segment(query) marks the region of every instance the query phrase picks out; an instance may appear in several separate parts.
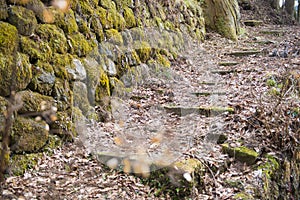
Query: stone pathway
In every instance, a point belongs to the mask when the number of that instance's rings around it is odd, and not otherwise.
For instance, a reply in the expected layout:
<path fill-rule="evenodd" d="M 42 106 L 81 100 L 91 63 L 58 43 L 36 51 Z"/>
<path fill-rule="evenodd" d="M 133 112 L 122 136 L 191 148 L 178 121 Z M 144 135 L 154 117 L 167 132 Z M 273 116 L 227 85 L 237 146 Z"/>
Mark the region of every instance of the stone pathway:
<path fill-rule="evenodd" d="M 280 52 L 285 50 L 285 46 L 290 45 L 299 52 L 300 46 L 295 42 L 299 35 L 299 31 L 283 32 L 291 38 L 294 34 L 295 41 L 285 41 L 283 37 L 271 34 L 266 34 L 253 27 L 237 42 L 233 42 L 220 37 L 216 34 L 209 33 L 207 41 L 201 44 L 193 43 L 185 54 L 172 64 L 171 70 L 164 70 L 148 75 L 149 79 L 136 87 L 125 97 L 112 99 L 114 121 L 88 126 L 81 124 L 83 131 L 79 140 L 73 144 L 67 144 L 60 149 L 54 151 L 52 155 L 45 155 L 39 163 L 21 177 L 9 177 L 4 188 L 3 199 L 172 199 L 169 194 L 150 184 L 146 184 L 140 177 L 123 173 L 118 169 L 128 172 L 137 172 L 147 177 L 152 164 L 162 167 L 169 165 L 175 161 L 190 158 L 195 158 L 203 164 L 204 171 L 197 184 L 189 193 L 189 197 L 193 199 L 232 199 L 236 194 L 241 192 L 248 194 L 255 192 L 260 192 L 261 182 L 259 175 L 248 166 L 231 158 L 221 150 L 220 139 L 226 136 L 227 142 L 239 146 L 242 139 L 245 146 L 252 147 L 259 152 L 262 148 L 258 141 L 253 143 L 253 133 L 242 131 L 244 121 L 232 122 L 239 117 L 247 116 L 252 113 L 256 105 L 255 99 L 258 94 L 268 91 L 264 80 L 268 74 L 279 74 L 284 72 L 285 68 L 294 67 L 290 59 L 299 59 L 299 53 L 294 57 L 291 49 L 288 58 L 284 58 Z M 119 170 L 110 170 L 100 162 L 109 166 Z M 273 30 L 279 27 L 266 27 Z M 172 180 L 173 176 L 171 172 L 169 176 Z M 274 54 L 274 48 L 279 52 Z M 156 182 L 155 178 L 149 181 Z M 96 155 L 92 157 L 89 153 Z M 183 176 L 184 172 L 179 174 Z"/>

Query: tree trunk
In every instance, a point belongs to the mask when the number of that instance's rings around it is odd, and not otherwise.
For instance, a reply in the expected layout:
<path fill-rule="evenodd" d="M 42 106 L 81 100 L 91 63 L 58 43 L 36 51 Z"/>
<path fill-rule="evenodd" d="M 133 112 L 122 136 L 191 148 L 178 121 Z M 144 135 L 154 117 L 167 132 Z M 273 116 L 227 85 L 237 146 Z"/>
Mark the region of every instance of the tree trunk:
<path fill-rule="evenodd" d="M 285 9 L 289 15 L 290 14 L 293 18 L 294 16 L 295 9 L 294 8 L 295 4 L 295 0 L 286 0 L 285 3 Z"/>
<path fill-rule="evenodd" d="M 205 22 L 207 27 L 211 29 L 216 31 L 222 35 L 228 38 L 233 40 L 237 40 L 237 36 L 240 32 L 240 15 L 239 8 L 237 0 L 205 0 L 203 5 L 201 6 L 204 10 Z"/>
<path fill-rule="evenodd" d="M 271 0 L 271 3 L 270 1 L 272 8 L 279 10 L 277 9 L 280 9 L 280 0 Z"/>
<path fill-rule="evenodd" d="M 300 0 L 298 0 L 297 14 L 297 21 L 300 22 Z"/>

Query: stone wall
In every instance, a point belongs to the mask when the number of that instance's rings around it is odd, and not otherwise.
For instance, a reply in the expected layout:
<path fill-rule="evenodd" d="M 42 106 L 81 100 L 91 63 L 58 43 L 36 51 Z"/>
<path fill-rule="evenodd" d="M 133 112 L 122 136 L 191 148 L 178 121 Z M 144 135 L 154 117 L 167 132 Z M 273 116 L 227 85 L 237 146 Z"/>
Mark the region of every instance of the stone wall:
<path fill-rule="evenodd" d="M 123 1 L 101 0 L 74 0 L 70 2 L 69 9 L 63 10 L 53 7 L 49 1 L 31 0 L 0 0 L 0 115 L 1 129 L 3 129 L 11 86 L 16 90 L 17 104 L 22 105 L 16 113 L 11 131 L 10 145 L 12 173 L 21 174 L 25 168 L 32 166 L 41 152 L 46 151 L 58 145 L 63 141 L 72 139 L 76 135 L 74 122 L 72 116 L 84 115 L 96 120 L 105 120 L 107 116 L 103 114 L 95 114 L 94 107 L 99 106 L 107 110 L 106 97 L 111 95 L 117 85 L 124 85 L 121 79 L 122 75 L 130 71 L 137 76 L 136 71 L 144 69 L 151 65 L 170 66 L 170 61 L 177 57 L 184 44 L 187 35 L 199 40 L 203 40 L 205 32 L 200 1 L 192 0 L 178 0 L 174 1 L 158 0 L 153 1 L 147 0 L 136 1 L 130 0 Z"/>

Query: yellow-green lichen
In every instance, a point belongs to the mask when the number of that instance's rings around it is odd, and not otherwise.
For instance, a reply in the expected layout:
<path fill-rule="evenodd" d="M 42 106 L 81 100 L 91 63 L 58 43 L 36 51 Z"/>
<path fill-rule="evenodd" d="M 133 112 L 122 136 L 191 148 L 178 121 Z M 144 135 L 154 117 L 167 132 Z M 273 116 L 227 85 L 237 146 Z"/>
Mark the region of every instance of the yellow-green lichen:
<path fill-rule="evenodd" d="M 94 14 L 94 8 L 91 4 L 91 1 L 87 0 L 79 0 L 77 4 L 77 6 L 79 6 L 81 10 L 82 14 L 86 15 L 91 16 Z"/>
<path fill-rule="evenodd" d="M 110 29 L 105 31 L 107 39 L 108 39 L 108 41 L 114 44 L 118 45 L 122 45 L 123 43 L 123 38 L 120 32 L 117 31 L 119 30 L 114 29 Z"/>
<path fill-rule="evenodd" d="M 116 5 L 114 1 L 110 0 L 102 0 L 100 1 L 99 2 L 100 6 L 102 6 L 104 8 L 108 9 L 112 9 L 116 10 Z"/>
<path fill-rule="evenodd" d="M 76 33 L 69 36 L 70 46 L 70 52 L 71 54 L 75 54 L 79 56 L 80 57 L 86 56 L 93 48 L 95 45 L 94 43 L 90 42 L 80 33 Z"/>
<path fill-rule="evenodd" d="M 126 28 L 131 28 L 136 26 L 136 20 L 133 12 L 131 8 L 125 7 L 124 9 L 124 13 L 123 13 L 125 21 L 126 21 Z"/>
<path fill-rule="evenodd" d="M 171 63 L 166 56 L 162 55 L 158 53 L 157 53 L 155 57 L 155 58 L 158 62 L 158 63 L 164 67 L 170 67 L 171 65 Z"/>
<path fill-rule="evenodd" d="M 63 54 L 65 55 L 59 54 L 54 54 L 53 58 L 50 64 L 52 64 L 54 67 L 55 76 L 63 79 L 68 80 L 68 72 L 67 74 L 66 66 L 68 66 L 72 65 L 73 56 L 69 54 Z"/>
<path fill-rule="evenodd" d="M 134 48 L 136 51 L 141 61 L 141 62 L 146 63 L 149 59 L 151 55 L 152 51 L 152 49 L 148 42 L 142 41 L 135 41 L 134 44 Z"/>
<path fill-rule="evenodd" d="M 38 36 L 39 34 L 40 39 L 46 42 L 48 42 L 49 45 L 53 51 L 53 52 L 65 54 L 67 51 L 68 50 L 67 41 L 63 31 L 59 28 L 54 25 L 48 24 L 39 24 L 37 29 L 36 32 Z"/>
<path fill-rule="evenodd" d="M 97 16 L 93 16 L 92 18 L 91 16 L 90 22 L 91 28 L 95 34 L 96 36 L 96 38 L 99 43 L 103 42 L 105 38 L 103 28 L 100 20 Z"/>
<path fill-rule="evenodd" d="M 32 77 L 32 73 L 31 64 L 29 63 L 29 59 L 27 55 L 18 53 L 13 57 L 9 55 L 4 56 L 1 52 L 0 55 L 0 94 L 3 96 L 8 96 L 10 92 L 10 88 L 13 81 L 15 85 L 15 89 L 18 91 L 26 88 L 29 83 L 30 82 Z M 15 64 L 18 63 L 18 65 Z"/>
<path fill-rule="evenodd" d="M 105 98 L 111 94 L 110 91 L 110 84 L 108 75 L 107 75 L 103 69 L 100 70 L 99 79 L 99 84 L 97 86 L 95 93 L 95 100 L 96 102 L 100 102 Z"/>

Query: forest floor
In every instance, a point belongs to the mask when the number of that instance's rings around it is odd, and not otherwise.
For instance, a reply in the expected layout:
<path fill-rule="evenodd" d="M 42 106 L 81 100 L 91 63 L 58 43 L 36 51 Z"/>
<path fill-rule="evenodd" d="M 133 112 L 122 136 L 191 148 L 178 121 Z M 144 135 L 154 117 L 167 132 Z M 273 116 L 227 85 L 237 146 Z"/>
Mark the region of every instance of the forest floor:
<path fill-rule="evenodd" d="M 127 102 L 129 106 L 120 111 L 128 112 L 117 124 L 130 135 L 116 136 L 116 133 L 110 136 L 116 148 L 126 146 L 124 141 L 132 136 L 133 132 L 143 130 L 122 124 L 126 117 L 131 117 L 131 123 L 137 123 L 139 127 L 152 121 L 151 128 L 164 125 L 162 137 L 158 134 L 151 138 L 149 148 L 153 148 L 153 143 L 162 143 L 166 140 L 166 145 L 170 150 L 179 153 L 166 158 L 171 162 L 185 158 L 195 158 L 205 165 L 204 173 L 201 178 L 201 187 L 194 187 L 189 195 L 179 198 L 184 199 L 233 199 L 235 195 L 241 192 L 254 191 L 250 188 L 258 188 L 257 192 L 262 192 L 262 182 L 259 172 L 255 166 L 264 161 L 262 155 L 268 153 L 281 160 L 284 152 L 291 149 L 282 143 L 293 142 L 283 136 L 279 142 L 275 136 L 284 124 L 289 126 L 296 121 L 290 120 L 277 126 L 276 121 L 282 110 L 293 107 L 299 109 L 299 99 L 294 99 L 291 94 L 288 99 L 283 102 L 275 98 L 283 91 L 280 85 L 286 80 L 294 81 L 285 92 L 285 96 L 293 92 L 299 95 L 300 55 L 300 26 L 263 25 L 258 27 L 245 27 L 245 33 L 235 42 L 225 39 L 214 33 L 208 33 L 204 43 L 192 43 L 187 52 L 171 63 L 171 79 L 166 78 L 169 74 L 159 77 L 153 77 L 137 87 Z M 1 199 L 166 199 L 177 198 L 159 188 L 152 185 L 142 177 L 117 170 L 110 169 L 89 152 L 95 153 L 99 144 L 94 140 L 85 138 L 83 142 L 76 138 L 74 143 L 68 143 L 57 149 L 50 155 L 45 154 L 33 168 L 29 170 L 22 176 L 7 178 Z M 154 113 L 155 119 L 151 118 L 153 113 L 147 114 L 152 106 L 156 104 L 178 106 L 182 113 L 185 108 L 198 107 L 230 107 L 234 109 L 234 113 L 225 112 L 219 115 L 213 116 L 202 114 L 184 118 L 167 114 L 160 117 L 159 113 Z M 256 151 L 260 156 L 253 165 L 247 165 L 232 158 L 222 152 L 221 144 L 218 140 L 220 135 L 226 136 L 226 142 L 233 146 L 245 146 Z M 130 150 L 143 147 L 148 144 L 141 143 L 140 137 L 144 134 L 140 134 L 137 140 L 126 149 L 127 154 Z M 102 124 L 100 129 L 108 132 L 118 132 L 112 122 Z M 299 128 L 299 123 L 290 129 L 292 133 L 296 133 Z M 163 162 L 161 158 L 169 156 L 163 153 L 158 162 Z M 172 130 L 172 125 L 181 130 Z M 93 148 L 86 148 L 89 142 Z M 170 129 L 177 134 L 169 134 Z M 172 120 L 164 119 L 166 115 Z M 293 138 L 298 139 L 293 135 L 288 138 Z M 187 141 L 177 141 L 183 139 Z M 105 163 L 111 165 L 115 163 Z"/>

